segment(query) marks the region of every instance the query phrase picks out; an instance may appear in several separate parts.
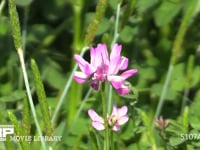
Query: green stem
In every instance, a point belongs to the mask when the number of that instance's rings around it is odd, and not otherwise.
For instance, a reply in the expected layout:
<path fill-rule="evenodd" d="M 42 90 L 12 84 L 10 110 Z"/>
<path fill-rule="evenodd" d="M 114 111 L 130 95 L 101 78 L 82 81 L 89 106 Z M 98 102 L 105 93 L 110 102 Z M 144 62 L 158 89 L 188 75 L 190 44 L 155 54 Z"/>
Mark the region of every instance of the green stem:
<path fill-rule="evenodd" d="M 42 136 L 42 133 L 39 124 L 34 106 L 32 97 L 29 83 L 26 69 L 24 60 L 24 56 L 22 48 L 22 39 L 19 20 L 18 14 L 16 9 L 15 0 L 9 0 L 9 9 L 10 19 L 12 27 L 14 43 L 16 49 L 18 54 L 21 65 L 24 81 L 29 102 L 30 106 L 33 116 L 33 118 L 35 122 L 37 131 L 38 131 L 39 136 Z M 47 149 L 44 139 L 41 139 L 42 148 L 45 150 Z"/>
<path fill-rule="evenodd" d="M 107 108 L 109 115 L 111 113 L 112 105 L 112 87 L 109 83 L 108 88 L 109 88 L 108 92 L 109 90 L 108 95 L 108 108 Z"/>
<path fill-rule="evenodd" d="M 194 2 L 188 9 L 185 14 L 183 18 L 177 34 L 176 35 L 175 40 L 173 44 L 172 52 L 172 56 L 170 61 L 170 65 L 174 65 L 177 59 L 177 58 L 180 53 L 181 48 L 184 38 L 185 35 L 188 28 L 188 26 L 191 20 L 193 13 L 194 12 L 196 7 L 195 3 Z"/>
<path fill-rule="evenodd" d="M 77 69 L 78 67 L 78 65 L 76 64 L 73 69 L 71 74 L 66 84 L 63 92 L 59 100 L 55 110 L 53 114 L 51 122 L 54 124 L 56 120 L 58 113 L 60 110 L 65 98 L 66 94 L 67 94 L 72 81 L 74 73 Z M 80 55 L 83 56 L 85 52 L 88 48 L 89 47 L 84 47 L 82 50 Z"/>
<path fill-rule="evenodd" d="M 105 87 L 105 83 L 102 83 L 101 86 L 101 90 L 102 104 L 103 115 L 105 126 L 105 132 L 104 136 L 105 134 L 104 141 L 104 150 L 109 150 L 109 130 L 107 116 L 107 109 L 106 102 Z"/>
<path fill-rule="evenodd" d="M 40 128 L 38 119 L 37 118 L 36 112 L 34 106 L 32 97 L 30 88 L 27 74 L 25 66 L 23 52 L 21 48 L 18 48 L 17 50 L 21 65 L 24 78 L 25 85 L 29 101 L 30 106 L 33 116 L 33 118 L 35 122 L 38 133 L 40 137 L 42 137 L 42 133 Z M 45 141 L 42 138 L 41 140 L 42 146 L 44 150 L 48 149 L 46 147 Z"/>
<path fill-rule="evenodd" d="M 29 6 L 28 6 L 26 7 L 25 7 L 23 11 L 24 15 L 24 17 L 22 29 L 22 44 L 23 54 L 25 57 L 26 45 L 26 39 L 27 35 L 26 37 L 27 33 L 27 24 L 28 18 Z M 23 76 L 20 72 L 19 77 L 19 84 L 18 85 L 19 89 L 22 89 L 23 87 Z"/>
<path fill-rule="evenodd" d="M 119 24 L 120 11 L 121 3 L 119 2 L 117 6 L 116 17 L 115 26 L 114 31 L 114 35 L 111 45 L 111 47 L 116 43 L 119 36 L 118 30 Z M 112 87 L 110 84 L 109 86 L 108 89 L 109 87 L 108 98 L 108 107 L 107 110 L 108 108 L 108 113 L 111 113 L 112 105 Z"/>
<path fill-rule="evenodd" d="M 5 2 L 7 1 L 3 0 L 2 0 L 0 4 L 0 16 L 2 12 L 5 5 Z"/>
<path fill-rule="evenodd" d="M 189 89 L 185 89 L 184 92 L 182 100 L 181 111 L 181 115 L 184 111 L 184 108 L 187 102 L 189 93 Z"/>
<path fill-rule="evenodd" d="M 159 101 L 156 111 L 154 118 L 158 118 L 158 117 L 160 114 L 164 101 L 165 96 L 167 91 L 170 80 L 174 67 L 173 65 L 170 65 L 168 69 L 167 76 L 165 81 L 164 86 L 162 90 L 162 91 Z M 154 127 L 154 122 L 153 125 Z"/>
<path fill-rule="evenodd" d="M 121 3 L 118 3 L 117 7 L 116 18 L 115 27 L 114 32 L 114 36 L 111 46 L 115 44 L 119 36 L 118 29 L 119 23 L 120 9 Z"/>
<path fill-rule="evenodd" d="M 77 0 L 79 1 L 76 0 L 73 4 L 74 18 L 73 29 L 74 33 L 73 40 L 73 50 L 76 52 L 81 49 L 80 39 L 81 33 L 81 15 L 83 4 L 83 0 L 81 1 Z"/>
<path fill-rule="evenodd" d="M 172 72 L 173 72 L 174 64 L 175 64 L 178 57 L 178 54 L 180 54 L 181 47 L 183 43 L 184 37 L 189 24 L 192 17 L 192 15 L 195 9 L 195 5 L 191 5 L 193 6 L 190 6 L 184 15 L 183 19 L 182 20 L 181 24 L 175 38 L 172 49 L 172 54 L 170 60 L 170 62 L 168 70 L 167 75 L 162 92 L 159 101 L 156 112 L 154 117 L 157 118 L 159 116 L 164 103 L 164 99 L 167 91 Z M 154 124 L 152 124 L 152 129 L 154 126 Z"/>
<path fill-rule="evenodd" d="M 113 136 L 113 132 L 110 132 L 111 140 L 111 150 L 115 150 L 114 145 Z"/>
<path fill-rule="evenodd" d="M 188 98 L 187 98 L 189 94 L 190 90 L 188 89 L 190 89 L 191 79 L 191 72 L 193 71 L 194 65 L 194 57 L 192 54 L 189 58 L 187 66 L 187 69 L 185 83 L 185 88 L 183 97 L 182 102 L 181 110 L 181 114 L 183 113 L 185 105 L 186 105 Z"/>
<path fill-rule="evenodd" d="M 139 0 L 132 0 L 128 1 L 126 8 L 123 14 L 122 19 L 120 26 L 121 30 L 127 23 L 129 18 L 132 14 L 132 13 L 134 10 L 138 1 Z"/>

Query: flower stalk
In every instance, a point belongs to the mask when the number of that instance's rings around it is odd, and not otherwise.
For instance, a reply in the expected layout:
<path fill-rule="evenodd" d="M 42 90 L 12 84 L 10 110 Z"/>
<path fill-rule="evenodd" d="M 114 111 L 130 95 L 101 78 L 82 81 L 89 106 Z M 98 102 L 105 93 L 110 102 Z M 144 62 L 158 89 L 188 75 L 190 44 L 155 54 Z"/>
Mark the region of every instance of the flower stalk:
<path fill-rule="evenodd" d="M 76 64 L 73 69 L 69 78 L 68 81 L 67 81 L 61 96 L 56 107 L 51 120 L 52 123 L 55 124 L 56 120 L 57 117 L 63 103 L 65 99 L 65 97 L 67 94 L 69 90 L 73 77 L 75 71 L 77 70 L 78 66 L 77 64 Z M 84 47 L 82 50 L 80 55 L 83 56 L 85 52 L 88 48 L 89 47 Z"/>
<path fill-rule="evenodd" d="M 118 3 L 117 7 L 116 18 L 114 32 L 113 42 L 112 40 L 111 46 L 113 46 L 116 42 L 119 36 L 118 28 L 119 26 L 119 21 L 120 13 L 121 3 Z"/>
<path fill-rule="evenodd" d="M 84 42 L 85 45 L 91 45 L 91 44 L 94 39 L 96 32 L 101 21 L 104 15 L 106 8 L 107 4 L 107 0 L 99 0 L 99 1 L 96 8 L 96 13 L 94 18 L 91 23 L 88 27 Z"/>
<path fill-rule="evenodd" d="M 80 41 L 81 33 L 81 22 L 82 24 L 81 19 L 82 10 L 84 3 L 84 1 L 83 0 L 79 1 L 81 0 L 74 0 L 76 1 L 72 1 L 73 8 L 74 14 L 74 20 L 73 29 L 74 33 L 73 40 L 73 48 L 74 52 L 77 52 L 81 50 L 81 39 Z"/>
<path fill-rule="evenodd" d="M 22 49 L 20 48 L 17 50 L 21 65 L 24 79 L 26 90 L 28 97 L 30 106 L 32 113 L 35 123 L 39 136 L 43 137 L 42 136 L 42 132 L 40 128 L 39 122 L 37 118 L 36 112 L 34 106 L 32 97 L 30 88 L 27 74 L 25 66 L 24 58 Z M 45 141 L 43 140 L 41 140 L 41 143 L 44 150 L 48 149 L 46 147 Z"/>
<path fill-rule="evenodd" d="M 109 146 L 110 148 L 109 143 L 109 130 L 107 116 L 107 108 L 106 103 L 105 88 L 105 83 L 102 83 L 101 86 L 101 94 L 102 104 L 103 116 L 105 128 L 105 132 L 104 136 L 105 134 L 104 139 L 104 150 L 109 150 Z"/>
<path fill-rule="evenodd" d="M 154 118 L 158 118 L 158 117 L 160 114 L 164 103 L 164 99 L 166 95 L 169 85 L 172 73 L 174 69 L 174 66 L 177 60 L 178 56 L 178 54 L 180 54 L 182 43 L 183 45 L 184 38 L 189 25 L 194 11 L 196 6 L 195 5 L 191 5 L 185 13 L 180 26 L 175 38 L 172 49 L 172 54 L 170 59 L 170 63 L 168 69 L 167 75 L 162 91 L 156 111 Z M 152 124 L 152 129 L 154 126 L 154 124 Z"/>
<path fill-rule="evenodd" d="M 15 47 L 17 51 L 21 66 L 24 80 L 25 85 L 28 98 L 29 102 L 29 103 L 33 117 L 35 123 L 39 136 L 42 136 L 42 132 L 40 128 L 39 123 L 34 106 L 29 83 L 28 78 L 28 77 L 25 65 L 24 56 L 22 46 L 22 39 L 20 26 L 18 14 L 16 9 L 15 0 L 9 0 L 9 12 L 12 28 L 13 36 Z M 45 150 L 47 149 L 45 141 L 43 139 L 41 140 L 42 148 Z"/>

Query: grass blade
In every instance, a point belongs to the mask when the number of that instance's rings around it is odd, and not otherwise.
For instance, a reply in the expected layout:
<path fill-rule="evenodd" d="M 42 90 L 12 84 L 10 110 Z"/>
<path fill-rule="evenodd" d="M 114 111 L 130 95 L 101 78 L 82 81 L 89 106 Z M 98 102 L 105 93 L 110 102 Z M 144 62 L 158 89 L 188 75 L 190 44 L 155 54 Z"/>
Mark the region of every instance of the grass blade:
<path fill-rule="evenodd" d="M 31 62 L 31 66 L 33 74 L 34 82 L 36 90 L 36 91 L 38 98 L 43 118 L 44 123 L 45 125 L 46 135 L 51 136 L 52 136 L 53 132 L 53 129 L 51 125 L 50 115 L 48 107 L 48 102 L 47 104 L 46 96 L 43 84 L 41 80 L 41 79 L 40 75 L 39 70 L 35 61 L 32 58 Z"/>

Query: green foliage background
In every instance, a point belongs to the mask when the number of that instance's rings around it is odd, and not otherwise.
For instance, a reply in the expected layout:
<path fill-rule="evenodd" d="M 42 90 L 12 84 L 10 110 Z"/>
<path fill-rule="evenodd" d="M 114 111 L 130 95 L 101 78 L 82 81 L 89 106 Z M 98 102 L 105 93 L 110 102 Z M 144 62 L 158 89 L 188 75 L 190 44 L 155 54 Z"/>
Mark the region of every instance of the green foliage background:
<path fill-rule="evenodd" d="M 130 94 L 125 97 L 121 97 L 113 91 L 113 102 L 116 101 L 120 105 L 128 104 L 130 120 L 122 129 L 119 133 L 114 133 L 115 148 L 120 150 L 125 149 L 149 149 L 155 141 L 157 149 L 199 149 L 200 145 L 199 140 L 188 140 L 184 141 L 180 139 L 180 133 L 195 133 L 199 134 L 200 128 L 200 114 L 199 110 L 200 106 L 200 26 L 199 22 L 200 0 L 122 0 L 119 22 L 119 37 L 117 42 L 122 44 L 123 50 L 122 51 L 123 55 L 129 58 L 129 68 L 138 68 L 138 74 L 129 80 L 133 86 L 133 91 L 137 93 L 138 97 L 134 94 Z M 117 4 L 121 1 L 113 0 L 108 0 L 106 9 L 104 15 L 96 27 L 97 29 L 94 39 L 89 42 L 85 41 L 86 34 L 93 31 L 88 31 L 88 27 L 95 17 L 95 12 L 98 0 L 50 0 L 46 1 L 34 0 L 16 0 L 16 4 L 21 28 L 23 49 L 25 56 L 25 60 L 35 107 L 43 133 L 51 134 L 53 128 L 45 129 L 47 122 L 43 122 L 45 111 L 39 108 L 40 102 L 37 96 L 37 86 L 34 82 L 39 75 L 34 73 L 34 68 L 31 70 L 31 59 L 34 59 L 37 64 L 44 87 L 45 94 L 44 98 L 46 103 L 44 109 L 48 109 L 51 118 L 65 85 L 68 80 L 75 63 L 73 56 L 76 53 L 80 53 L 83 46 L 95 46 L 99 43 L 106 43 L 110 45 L 113 39 Z M 26 118 L 25 126 L 30 129 L 25 132 L 33 135 L 37 134 L 31 113 L 25 109 L 27 99 L 19 60 L 14 45 L 7 1 L 2 0 L 0 6 L 0 124 L 13 124 L 12 118 L 16 117 L 19 125 L 23 126 L 23 119 Z M 79 85 L 73 81 L 58 116 L 56 123 L 52 125 L 54 129 L 54 135 L 62 135 L 62 141 L 49 144 L 55 149 L 94 149 L 101 148 L 102 134 L 97 132 L 90 127 L 90 121 L 87 114 L 88 108 L 94 108 L 97 112 L 101 111 L 100 93 L 93 91 L 87 100 L 79 117 L 73 120 L 89 88 L 88 84 Z M 169 66 L 172 65 L 174 69 L 171 76 L 164 100 L 160 115 L 171 120 L 169 125 L 166 130 L 167 139 L 163 140 L 159 136 L 159 130 L 151 131 L 154 117 L 167 75 Z M 175 55 L 173 51 L 175 41 L 183 19 L 189 11 L 188 23 L 185 28 L 180 48 Z M 24 143 L 8 143 L 0 142 L 0 149 L 12 149 L 12 147 L 25 149 Z M 39 142 L 32 142 L 28 149 L 35 149 L 41 146 Z M 84 56 L 89 61 L 89 52 L 87 51 Z M 29 117 L 22 114 L 25 110 Z M 154 139 L 149 143 L 149 137 Z M 49 121 L 49 115 L 46 120 Z"/>

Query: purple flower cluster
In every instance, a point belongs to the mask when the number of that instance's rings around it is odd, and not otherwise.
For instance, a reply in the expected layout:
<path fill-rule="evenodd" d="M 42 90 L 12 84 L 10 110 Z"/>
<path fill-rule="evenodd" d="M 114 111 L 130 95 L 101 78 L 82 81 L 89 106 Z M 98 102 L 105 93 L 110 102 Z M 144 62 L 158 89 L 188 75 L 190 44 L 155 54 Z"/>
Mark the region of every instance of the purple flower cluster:
<path fill-rule="evenodd" d="M 107 48 L 105 44 L 98 44 L 96 48 L 90 48 L 90 63 L 88 62 L 79 55 L 75 54 L 74 58 L 78 65 L 81 71 L 76 71 L 74 75 L 74 80 L 75 80 L 79 83 L 84 83 L 85 81 L 89 81 L 90 85 L 94 90 L 98 90 L 100 82 L 104 82 L 106 81 L 110 82 L 113 87 L 120 95 L 124 95 L 129 93 L 130 91 L 130 83 L 125 80 L 137 73 L 137 69 L 131 69 L 126 71 L 123 70 L 126 70 L 128 66 L 128 58 L 124 57 L 125 56 L 120 56 L 121 52 L 122 46 L 118 44 L 116 44 L 111 48 L 111 52 L 109 56 Z M 109 128 L 110 128 L 114 131 L 118 131 L 120 130 L 120 126 L 124 124 L 128 121 L 129 118 L 127 114 L 128 109 L 127 106 L 122 106 L 121 108 L 117 108 L 117 104 L 113 104 L 113 109 L 111 115 L 107 114 L 107 118 L 106 122 L 108 123 Z M 104 130 L 105 128 L 105 120 L 100 116 L 92 109 L 88 109 L 88 115 L 89 115 L 92 121 L 92 126 L 97 130 Z M 119 71 L 124 71 L 124 72 L 119 75 L 118 76 Z"/>
<path fill-rule="evenodd" d="M 130 92 L 129 83 L 125 80 L 128 78 L 132 76 L 137 73 L 137 69 L 131 69 L 124 72 L 120 75 L 117 75 L 119 71 L 121 71 L 127 69 L 128 65 L 128 58 L 121 56 L 120 55 L 122 47 L 121 45 L 116 44 L 112 47 L 110 57 L 109 57 L 107 48 L 105 44 L 97 44 L 99 45 L 95 48 L 91 48 L 90 51 L 90 63 L 89 63 L 83 59 L 80 55 L 74 55 L 74 57 L 81 71 L 76 71 L 74 75 L 74 79 L 79 83 L 83 83 L 88 79 L 90 84 L 93 89 L 98 90 L 99 86 L 99 82 L 109 81 L 116 90 L 120 95 L 124 95 Z"/>

